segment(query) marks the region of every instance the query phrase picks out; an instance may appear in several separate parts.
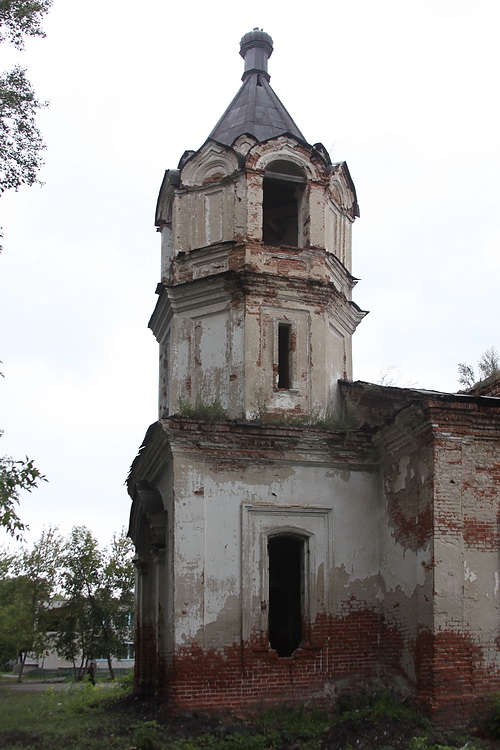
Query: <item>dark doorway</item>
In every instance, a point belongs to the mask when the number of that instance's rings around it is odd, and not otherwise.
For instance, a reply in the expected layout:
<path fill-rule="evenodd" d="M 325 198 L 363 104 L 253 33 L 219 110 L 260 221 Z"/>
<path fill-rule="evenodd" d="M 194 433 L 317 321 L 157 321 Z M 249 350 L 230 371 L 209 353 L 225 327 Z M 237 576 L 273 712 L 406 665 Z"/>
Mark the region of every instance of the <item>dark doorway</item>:
<path fill-rule="evenodd" d="M 302 605 L 303 553 L 304 543 L 301 538 L 290 536 L 278 536 L 268 539 L 269 587 L 269 641 L 271 646 L 280 657 L 289 657 L 299 647 L 302 637 Z"/>

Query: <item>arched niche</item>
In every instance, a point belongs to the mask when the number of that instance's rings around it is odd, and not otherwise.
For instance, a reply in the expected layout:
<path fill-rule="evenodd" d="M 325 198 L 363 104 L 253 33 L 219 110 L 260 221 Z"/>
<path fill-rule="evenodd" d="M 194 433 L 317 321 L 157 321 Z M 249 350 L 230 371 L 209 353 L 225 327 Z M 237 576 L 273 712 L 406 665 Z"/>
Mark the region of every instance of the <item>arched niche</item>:
<path fill-rule="evenodd" d="M 337 207 L 353 221 L 357 217 L 359 217 L 359 207 L 357 201 L 356 191 L 346 163 L 340 162 L 330 166 L 329 192 L 330 197 L 336 203 Z"/>

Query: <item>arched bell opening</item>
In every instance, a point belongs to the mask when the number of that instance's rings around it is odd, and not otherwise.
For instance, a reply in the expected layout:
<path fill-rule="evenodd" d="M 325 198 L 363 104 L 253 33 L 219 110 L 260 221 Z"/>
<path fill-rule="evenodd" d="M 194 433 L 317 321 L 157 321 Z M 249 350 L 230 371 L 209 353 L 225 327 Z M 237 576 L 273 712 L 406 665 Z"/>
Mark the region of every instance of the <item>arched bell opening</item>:
<path fill-rule="evenodd" d="M 263 241 L 265 245 L 277 247 L 283 245 L 293 246 L 297 247 L 304 244 L 303 236 L 302 207 L 305 192 L 306 178 L 302 170 L 295 163 L 284 160 L 276 160 L 269 163 L 266 170 L 263 182 Z"/>

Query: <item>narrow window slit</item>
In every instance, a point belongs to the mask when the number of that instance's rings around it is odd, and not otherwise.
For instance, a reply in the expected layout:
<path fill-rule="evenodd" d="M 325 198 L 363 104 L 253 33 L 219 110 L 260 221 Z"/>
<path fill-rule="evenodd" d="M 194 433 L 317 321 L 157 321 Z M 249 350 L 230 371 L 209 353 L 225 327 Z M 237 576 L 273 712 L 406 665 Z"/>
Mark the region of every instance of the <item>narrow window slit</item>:
<path fill-rule="evenodd" d="M 291 383 L 290 374 L 291 370 L 290 362 L 291 356 L 291 325 L 287 323 L 278 323 L 278 388 L 283 389 L 291 389 Z"/>

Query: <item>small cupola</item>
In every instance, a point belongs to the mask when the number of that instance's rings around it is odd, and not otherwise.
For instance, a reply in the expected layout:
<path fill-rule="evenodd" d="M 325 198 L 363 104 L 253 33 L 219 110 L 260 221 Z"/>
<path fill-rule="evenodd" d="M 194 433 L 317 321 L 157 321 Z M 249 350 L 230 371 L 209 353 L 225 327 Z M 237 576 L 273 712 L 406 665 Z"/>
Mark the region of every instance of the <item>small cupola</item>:
<path fill-rule="evenodd" d="M 305 142 L 304 137 L 288 112 L 270 85 L 270 76 L 268 72 L 268 60 L 273 51 L 273 41 L 270 35 L 256 28 L 243 36 L 240 42 L 240 54 L 245 62 L 244 72 L 242 78 L 243 84 L 215 127 L 209 137 L 221 144 L 232 146 L 238 137 L 245 135 L 251 135 L 259 142 L 287 133 Z"/>
<path fill-rule="evenodd" d="M 243 36 L 240 42 L 240 55 L 245 59 L 245 69 L 242 78 L 243 82 L 251 73 L 258 73 L 265 76 L 268 81 L 270 80 L 267 67 L 268 60 L 273 52 L 273 40 L 267 33 L 257 28 L 255 28 Z"/>

